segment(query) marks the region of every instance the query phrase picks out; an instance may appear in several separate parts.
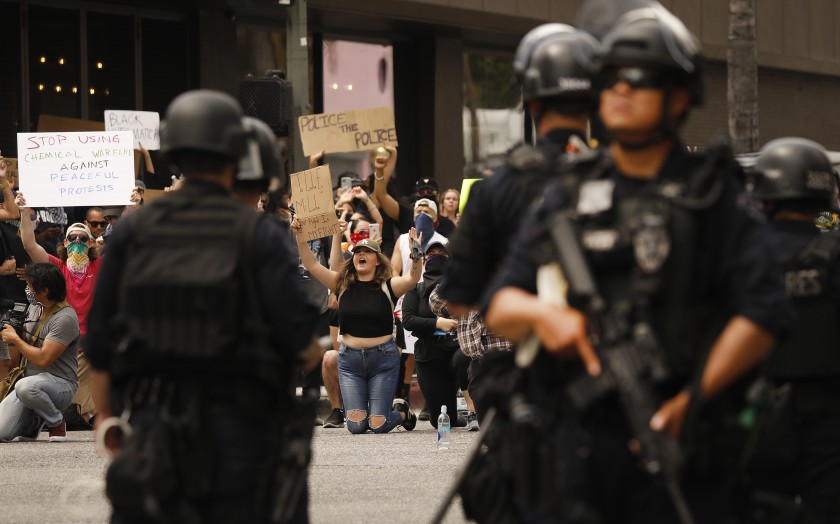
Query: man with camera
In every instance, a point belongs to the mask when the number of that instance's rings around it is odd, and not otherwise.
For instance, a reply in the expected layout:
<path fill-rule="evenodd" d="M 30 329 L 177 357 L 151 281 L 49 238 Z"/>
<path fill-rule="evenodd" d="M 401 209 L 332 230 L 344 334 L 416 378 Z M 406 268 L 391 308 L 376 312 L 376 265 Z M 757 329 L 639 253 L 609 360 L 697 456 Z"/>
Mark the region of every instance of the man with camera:
<path fill-rule="evenodd" d="M 36 263 L 26 267 L 27 284 L 39 306 L 29 306 L 25 321 L 5 323 L 0 334 L 4 344 L 15 361 L 19 357 L 27 362 L 24 376 L 15 384 L 13 389 L 0 405 L 0 441 L 7 442 L 17 437 L 21 440 L 35 440 L 44 424 L 49 428 L 49 440 L 57 442 L 66 440 L 66 425 L 62 412 L 70 403 L 78 387 L 76 349 L 79 338 L 79 322 L 74 309 L 65 301 L 66 291 L 65 279 L 58 268 L 50 263 Z"/>

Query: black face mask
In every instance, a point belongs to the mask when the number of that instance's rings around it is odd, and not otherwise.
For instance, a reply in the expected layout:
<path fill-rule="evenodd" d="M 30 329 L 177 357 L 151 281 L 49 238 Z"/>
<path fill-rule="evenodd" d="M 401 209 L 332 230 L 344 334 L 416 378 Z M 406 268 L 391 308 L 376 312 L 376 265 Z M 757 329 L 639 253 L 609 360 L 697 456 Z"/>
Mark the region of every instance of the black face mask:
<path fill-rule="evenodd" d="M 423 281 L 425 289 L 425 294 L 427 298 L 430 295 L 432 291 L 442 278 L 449 264 L 449 257 L 445 255 L 433 255 L 426 258 L 424 265 Z"/>

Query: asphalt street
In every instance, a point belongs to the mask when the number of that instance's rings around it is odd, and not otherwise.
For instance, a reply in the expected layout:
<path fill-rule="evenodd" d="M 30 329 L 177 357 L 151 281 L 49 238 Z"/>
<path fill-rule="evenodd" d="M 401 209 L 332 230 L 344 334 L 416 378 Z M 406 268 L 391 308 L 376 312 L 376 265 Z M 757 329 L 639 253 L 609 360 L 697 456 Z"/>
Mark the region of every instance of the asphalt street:
<path fill-rule="evenodd" d="M 427 523 L 435 513 L 438 505 L 465 459 L 470 444 L 477 434 L 460 429 L 453 430 L 451 450 L 441 453 L 435 447 L 436 432 L 428 422 L 419 422 L 413 432 L 400 431 L 382 435 L 369 434 L 354 436 L 345 429 L 316 429 L 314 440 L 314 456 L 310 471 L 310 518 L 313 523 L 346 523 L 378 522 Z M 0 444 L 0 524 L 52 524 L 103 523 L 108 521 L 109 508 L 104 492 L 104 472 L 108 461 L 95 454 L 92 431 L 68 433 L 68 441 L 61 443 L 49 443 L 45 432 L 37 442 Z M 457 500 L 447 513 L 446 523 L 465 522 Z"/>

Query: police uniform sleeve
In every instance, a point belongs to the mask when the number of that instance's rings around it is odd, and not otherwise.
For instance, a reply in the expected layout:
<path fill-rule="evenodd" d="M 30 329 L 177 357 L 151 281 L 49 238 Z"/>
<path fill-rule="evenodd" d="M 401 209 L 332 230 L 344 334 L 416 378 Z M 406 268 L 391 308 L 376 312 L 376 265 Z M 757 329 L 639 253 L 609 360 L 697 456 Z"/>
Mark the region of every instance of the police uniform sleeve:
<path fill-rule="evenodd" d="M 490 199 L 483 190 L 488 182 L 480 181 L 473 185 L 459 225 L 450 241 L 450 263 L 444 280 L 438 287 L 438 294 L 449 302 L 467 305 L 475 304 L 480 300 L 481 294 L 491 275 L 491 257 L 490 246 L 493 241 L 491 229 L 488 224 L 490 215 L 486 211 Z"/>
<path fill-rule="evenodd" d="M 559 183 L 551 183 L 546 188 L 541 198 L 534 202 L 513 239 L 512 248 L 503 262 L 500 270 L 483 295 L 480 302 L 480 315 L 485 315 L 494 294 L 504 287 L 516 287 L 533 294 L 537 294 L 536 281 L 539 264 L 532 250 L 533 243 L 544 230 L 543 225 L 551 213 L 561 208 L 563 201 Z"/>
<path fill-rule="evenodd" d="M 709 211 L 711 226 L 709 230 L 718 239 L 706 239 L 709 244 L 717 247 L 715 256 L 719 259 L 714 277 L 717 285 L 724 297 L 730 313 L 746 317 L 777 337 L 787 331 L 792 324 L 794 312 L 784 287 L 778 251 L 772 231 L 746 194 L 742 186 L 729 178 L 722 198 Z"/>
<path fill-rule="evenodd" d="M 118 298 L 125 261 L 127 247 L 130 240 L 129 229 L 130 223 L 135 215 L 127 215 L 108 237 L 106 254 L 102 259 L 94 292 L 94 298 L 88 316 L 88 329 L 83 344 L 85 354 L 94 369 L 105 371 L 110 369 L 113 351 L 118 341 L 114 316 L 119 307 Z"/>
<path fill-rule="evenodd" d="M 301 287 L 297 264 L 298 258 L 289 234 L 269 220 L 261 220 L 255 235 L 255 270 L 258 300 L 269 329 L 270 340 L 284 351 L 298 352 L 310 343 L 315 332 L 317 318 L 319 313 L 318 308 L 308 301 Z"/>

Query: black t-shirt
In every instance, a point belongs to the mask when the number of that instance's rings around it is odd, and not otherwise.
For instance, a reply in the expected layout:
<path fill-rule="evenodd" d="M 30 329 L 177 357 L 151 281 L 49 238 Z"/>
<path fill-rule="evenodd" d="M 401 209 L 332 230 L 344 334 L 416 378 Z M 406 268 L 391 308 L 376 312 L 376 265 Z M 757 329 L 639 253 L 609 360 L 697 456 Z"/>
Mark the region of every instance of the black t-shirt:
<path fill-rule="evenodd" d="M 383 292 L 382 285 L 376 282 L 356 282 L 342 292 L 339 298 L 339 306 L 340 332 L 356 337 L 371 338 L 392 335 L 394 321 L 393 310 L 398 298 L 394 295 L 389 278 L 386 284 L 391 299 Z"/>
<path fill-rule="evenodd" d="M 692 277 L 693 285 L 692 294 L 684 298 L 686 305 L 701 299 L 714 301 L 727 318 L 738 315 L 746 317 L 776 336 L 787 330 L 793 319 L 792 308 L 783 285 L 773 233 L 747 196 L 741 184 L 730 174 L 720 174 L 725 177 L 722 192 L 716 203 L 700 212 L 697 220 L 695 273 Z M 481 302 L 485 312 L 494 293 L 504 286 L 517 287 L 535 294 L 538 264 L 529 250 L 529 232 L 535 231 L 551 213 L 564 207 L 567 201 L 560 184 L 556 181 L 547 186 L 540 204 L 524 221 L 509 256 L 505 259 L 502 269 Z M 686 154 L 677 144 L 656 178 L 657 183 L 678 179 L 687 172 Z M 632 196 L 655 182 L 630 179 L 613 169 L 609 176 L 615 181 L 614 202 Z"/>

